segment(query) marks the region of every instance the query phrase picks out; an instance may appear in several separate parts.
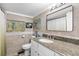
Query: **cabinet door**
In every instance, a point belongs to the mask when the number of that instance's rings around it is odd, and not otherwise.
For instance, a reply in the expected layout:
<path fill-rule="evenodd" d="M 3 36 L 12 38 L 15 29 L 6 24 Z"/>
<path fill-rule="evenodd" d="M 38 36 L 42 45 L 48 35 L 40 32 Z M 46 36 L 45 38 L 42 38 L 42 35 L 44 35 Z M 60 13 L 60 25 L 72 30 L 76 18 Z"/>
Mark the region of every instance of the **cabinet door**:
<path fill-rule="evenodd" d="M 38 56 L 38 52 L 36 50 L 32 49 L 31 50 L 31 56 Z"/>
<path fill-rule="evenodd" d="M 38 43 L 32 40 L 31 41 L 31 45 L 32 43 L 31 48 L 37 50 L 39 45 Z"/>
<path fill-rule="evenodd" d="M 38 55 L 41 56 L 45 56 L 45 54 L 43 52 L 39 51 L 38 50 Z"/>
<path fill-rule="evenodd" d="M 31 56 L 32 56 L 36 55 L 34 54 L 34 50 L 31 46 Z"/>
<path fill-rule="evenodd" d="M 55 56 L 61 56 L 61 55 L 55 52 L 54 55 Z"/>
<path fill-rule="evenodd" d="M 51 50 L 45 47 L 40 44 L 39 45 L 39 53 L 38 51 L 39 55 L 48 56 L 54 56 L 54 52 Z"/>
<path fill-rule="evenodd" d="M 32 40 L 31 41 L 31 45 L 32 43 L 31 48 L 31 56 L 38 56 L 38 43 Z"/>

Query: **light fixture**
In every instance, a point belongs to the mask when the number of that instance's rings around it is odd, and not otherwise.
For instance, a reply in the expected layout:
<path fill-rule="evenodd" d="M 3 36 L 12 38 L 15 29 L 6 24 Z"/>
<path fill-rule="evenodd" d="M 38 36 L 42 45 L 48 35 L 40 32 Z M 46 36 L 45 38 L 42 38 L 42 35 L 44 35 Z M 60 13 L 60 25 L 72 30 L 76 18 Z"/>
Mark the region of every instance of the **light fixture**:
<path fill-rule="evenodd" d="M 60 7 L 66 3 L 53 3 L 51 8 L 50 11 L 51 11 L 59 7 Z"/>

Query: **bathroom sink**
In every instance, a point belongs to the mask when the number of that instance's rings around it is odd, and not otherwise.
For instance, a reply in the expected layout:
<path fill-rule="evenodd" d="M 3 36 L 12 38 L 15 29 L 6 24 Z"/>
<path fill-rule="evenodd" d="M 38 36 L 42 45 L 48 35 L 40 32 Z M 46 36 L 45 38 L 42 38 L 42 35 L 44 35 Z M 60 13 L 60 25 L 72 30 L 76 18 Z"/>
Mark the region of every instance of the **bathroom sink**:
<path fill-rule="evenodd" d="M 39 42 L 49 43 L 53 43 L 53 41 L 48 39 L 39 39 Z"/>

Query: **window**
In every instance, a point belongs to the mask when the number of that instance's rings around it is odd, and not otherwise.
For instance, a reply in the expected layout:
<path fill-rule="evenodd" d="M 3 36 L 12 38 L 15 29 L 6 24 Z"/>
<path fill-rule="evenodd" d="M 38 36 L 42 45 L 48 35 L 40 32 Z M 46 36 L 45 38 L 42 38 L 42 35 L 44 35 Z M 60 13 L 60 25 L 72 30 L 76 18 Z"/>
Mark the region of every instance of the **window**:
<path fill-rule="evenodd" d="M 17 32 L 21 32 L 25 31 L 25 22 L 21 21 L 8 20 L 7 23 L 7 32 L 14 32 L 12 31 Z"/>
<path fill-rule="evenodd" d="M 18 21 L 20 22 L 15 22 L 15 26 L 13 27 L 16 29 L 14 29 L 16 32 L 25 31 L 25 23 L 23 22 Z"/>
<path fill-rule="evenodd" d="M 12 32 L 14 28 L 14 21 L 7 21 L 7 32 Z"/>

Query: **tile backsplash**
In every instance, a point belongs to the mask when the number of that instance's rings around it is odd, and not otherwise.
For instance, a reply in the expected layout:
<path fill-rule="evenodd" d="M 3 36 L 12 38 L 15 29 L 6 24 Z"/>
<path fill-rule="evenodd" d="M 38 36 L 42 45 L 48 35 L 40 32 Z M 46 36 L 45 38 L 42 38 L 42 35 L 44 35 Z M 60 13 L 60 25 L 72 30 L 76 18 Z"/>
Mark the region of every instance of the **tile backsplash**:
<path fill-rule="evenodd" d="M 47 38 L 57 40 L 65 42 L 74 44 L 79 45 L 79 39 L 70 38 L 58 36 L 55 35 L 43 34 L 42 38 L 43 37 Z M 52 38 L 50 38 L 50 37 L 51 37 Z"/>

